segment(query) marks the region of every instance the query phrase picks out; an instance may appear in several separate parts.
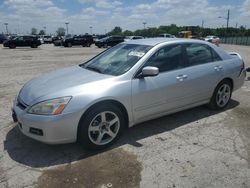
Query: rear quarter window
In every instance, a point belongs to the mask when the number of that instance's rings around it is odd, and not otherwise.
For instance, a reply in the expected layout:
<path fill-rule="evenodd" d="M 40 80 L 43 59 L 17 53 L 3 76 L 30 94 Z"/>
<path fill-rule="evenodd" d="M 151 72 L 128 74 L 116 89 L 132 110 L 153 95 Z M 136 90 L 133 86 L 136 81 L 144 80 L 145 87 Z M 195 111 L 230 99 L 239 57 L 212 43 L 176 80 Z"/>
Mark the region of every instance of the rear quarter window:
<path fill-rule="evenodd" d="M 208 63 L 216 61 L 221 60 L 221 59 L 217 53 L 207 45 L 205 44 L 192 43 L 190 44 L 186 44 L 185 46 L 188 66 L 192 66 L 197 65 Z"/>

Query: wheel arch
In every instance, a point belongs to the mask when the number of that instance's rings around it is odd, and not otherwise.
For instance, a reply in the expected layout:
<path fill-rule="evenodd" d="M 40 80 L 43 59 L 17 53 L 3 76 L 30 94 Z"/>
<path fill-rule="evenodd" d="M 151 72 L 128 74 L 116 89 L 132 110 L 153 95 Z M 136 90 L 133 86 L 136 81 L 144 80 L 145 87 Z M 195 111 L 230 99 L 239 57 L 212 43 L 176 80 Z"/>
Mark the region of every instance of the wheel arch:
<path fill-rule="evenodd" d="M 226 80 L 227 80 L 231 83 L 232 89 L 233 92 L 234 84 L 233 79 L 229 77 L 225 77 L 227 78 L 222 79 L 218 85 L 222 82 Z"/>
<path fill-rule="evenodd" d="M 124 116 L 125 120 L 125 124 L 126 126 L 124 127 L 128 127 L 129 125 L 129 118 L 128 113 L 124 105 L 120 102 L 116 100 L 112 99 L 107 99 L 109 100 L 105 100 L 97 102 L 91 105 L 82 115 L 78 123 L 77 132 L 77 139 L 78 141 L 79 134 L 79 130 L 81 121 L 83 121 L 87 113 L 94 108 L 98 106 L 104 105 L 106 104 L 110 104 L 115 106 L 121 109 L 122 112 Z"/>

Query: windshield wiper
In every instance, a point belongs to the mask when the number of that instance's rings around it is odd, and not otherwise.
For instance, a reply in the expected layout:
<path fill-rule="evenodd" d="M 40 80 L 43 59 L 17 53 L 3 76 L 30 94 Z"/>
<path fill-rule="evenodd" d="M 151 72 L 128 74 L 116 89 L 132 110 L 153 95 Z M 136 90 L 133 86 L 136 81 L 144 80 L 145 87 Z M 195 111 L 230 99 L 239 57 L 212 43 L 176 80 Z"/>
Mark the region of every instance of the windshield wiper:
<path fill-rule="evenodd" d="M 94 72 L 102 73 L 102 71 L 96 67 L 85 66 L 84 68 L 85 68 L 89 70 L 96 71 Z"/>

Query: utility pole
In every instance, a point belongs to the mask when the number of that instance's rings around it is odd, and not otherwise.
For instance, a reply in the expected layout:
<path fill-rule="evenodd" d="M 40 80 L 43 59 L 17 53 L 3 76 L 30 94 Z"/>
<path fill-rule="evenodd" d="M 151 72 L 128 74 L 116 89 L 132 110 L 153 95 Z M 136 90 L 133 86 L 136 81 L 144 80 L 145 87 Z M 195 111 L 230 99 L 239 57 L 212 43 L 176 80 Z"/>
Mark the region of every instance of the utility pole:
<path fill-rule="evenodd" d="M 202 20 L 202 23 L 201 28 L 205 27 L 204 26 L 204 20 Z"/>
<path fill-rule="evenodd" d="M 90 26 L 89 29 L 90 27 L 90 33 L 92 36 L 92 28 L 94 27 Z"/>
<path fill-rule="evenodd" d="M 145 25 L 148 23 L 144 22 L 143 21 L 144 29 L 145 31 Z"/>
<path fill-rule="evenodd" d="M 43 28 L 44 30 L 45 35 L 46 33 L 46 26 L 44 26 Z"/>
<path fill-rule="evenodd" d="M 227 18 L 227 30 L 229 25 L 229 21 L 230 17 L 229 19 L 230 13 L 230 9 L 228 9 Z"/>
<path fill-rule="evenodd" d="M 69 22 L 67 22 L 65 23 L 66 27 L 66 32 L 68 36 L 68 26 Z"/>
<path fill-rule="evenodd" d="M 4 24 L 6 28 L 6 33 L 8 36 L 9 31 L 8 33 L 8 23 L 4 23 Z"/>

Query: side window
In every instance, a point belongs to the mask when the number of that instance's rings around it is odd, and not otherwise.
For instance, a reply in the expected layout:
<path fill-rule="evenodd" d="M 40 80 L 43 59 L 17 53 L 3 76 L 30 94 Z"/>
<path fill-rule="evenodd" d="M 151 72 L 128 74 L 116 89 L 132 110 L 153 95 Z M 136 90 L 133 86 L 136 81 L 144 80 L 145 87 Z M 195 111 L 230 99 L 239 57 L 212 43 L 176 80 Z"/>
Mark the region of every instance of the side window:
<path fill-rule="evenodd" d="M 213 56 L 213 60 L 216 61 L 221 61 L 223 59 L 216 53 L 218 52 L 215 52 L 211 47 L 211 51 Z"/>
<path fill-rule="evenodd" d="M 204 44 L 198 44 L 192 43 L 194 44 L 187 44 L 186 47 L 187 60 L 188 66 L 190 66 L 202 64 L 206 63 L 213 62 L 213 57 L 212 52 L 209 46 L 208 46 Z"/>
<path fill-rule="evenodd" d="M 23 37 L 19 37 L 18 36 L 17 40 L 21 41 L 25 39 Z"/>
<path fill-rule="evenodd" d="M 27 36 L 24 36 L 23 39 L 26 40 L 31 40 L 31 37 Z"/>
<path fill-rule="evenodd" d="M 159 68 L 159 72 L 163 72 L 178 69 L 184 67 L 184 64 L 182 50 L 182 45 L 180 44 L 176 44 L 178 45 L 169 45 L 159 50 L 153 55 L 150 57 L 144 66 L 153 66 Z"/>

